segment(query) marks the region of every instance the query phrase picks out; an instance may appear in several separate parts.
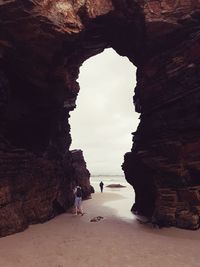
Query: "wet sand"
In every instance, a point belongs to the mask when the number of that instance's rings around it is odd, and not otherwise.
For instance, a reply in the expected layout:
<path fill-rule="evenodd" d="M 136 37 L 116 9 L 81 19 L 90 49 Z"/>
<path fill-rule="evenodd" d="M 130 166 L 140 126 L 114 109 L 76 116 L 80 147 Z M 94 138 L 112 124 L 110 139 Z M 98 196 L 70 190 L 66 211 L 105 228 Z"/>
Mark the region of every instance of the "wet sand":
<path fill-rule="evenodd" d="M 86 267 L 105 267 L 109 266 L 122 267 L 161 267 L 169 267 L 173 266 L 182 267 L 200 267 L 200 254 L 199 250 L 200 240 L 200 231 L 190 231 L 171 228 L 156 229 L 147 224 L 141 224 L 133 217 L 120 215 L 119 210 L 123 207 L 119 207 L 118 212 L 113 208 L 115 203 L 119 203 L 124 200 L 123 196 L 117 193 L 104 192 L 106 193 L 94 193 L 93 198 L 83 202 L 83 207 L 85 212 L 84 216 L 76 216 L 72 214 L 63 214 L 48 222 L 41 224 L 31 226 L 23 232 L 0 239 L 0 266 L 5 267 L 66 267 L 71 266 Z M 97 216 L 101 216 L 105 218 L 97 222 L 90 222 L 90 220 Z"/>

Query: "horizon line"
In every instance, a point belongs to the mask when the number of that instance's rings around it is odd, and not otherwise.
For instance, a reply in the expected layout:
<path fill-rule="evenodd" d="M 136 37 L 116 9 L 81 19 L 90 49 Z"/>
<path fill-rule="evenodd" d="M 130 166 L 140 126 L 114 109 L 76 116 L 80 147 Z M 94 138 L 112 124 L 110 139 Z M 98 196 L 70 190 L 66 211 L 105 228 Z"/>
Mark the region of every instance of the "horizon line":
<path fill-rule="evenodd" d="M 92 176 L 126 176 L 123 174 L 89 174 Z"/>

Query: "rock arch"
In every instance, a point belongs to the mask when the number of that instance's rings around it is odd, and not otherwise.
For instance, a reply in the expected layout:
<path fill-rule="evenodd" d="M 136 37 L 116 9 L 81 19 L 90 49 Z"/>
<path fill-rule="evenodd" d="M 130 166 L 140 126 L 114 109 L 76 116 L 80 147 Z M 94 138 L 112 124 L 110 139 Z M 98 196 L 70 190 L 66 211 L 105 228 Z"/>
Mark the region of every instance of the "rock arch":
<path fill-rule="evenodd" d="M 165 225 L 173 225 L 184 228 L 195 229 L 199 227 L 200 202 L 199 163 L 199 101 L 199 83 L 200 41 L 199 37 L 200 5 L 198 0 L 185 1 L 155 0 L 100 0 L 66 0 L 19 1 L 18 0 L 0 1 L 0 97 L 1 130 L 0 137 L 0 236 L 22 230 L 32 223 L 44 221 L 56 215 L 55 203 L 64 210 L 72 204 L 72 186 L 81 175 L 86 197 L 90 194 L 89 175 L 80 151 L 68 151 L 71 140 L 68 120 L 69 112 L 75 108 L 75 101 L 80 87 L 76 82 L 80 65 L 89 57 L 99 53 L 108 47 L 112 47 L 121 55 L 126 55 L 137 67 L 137 85 L 135 90 L 134 101 L 136 110 L 141 113 L 141 122 L 133 138 L 134 142 L 131 152 L 125 155 L 123 167 L 127 179 L 135 188 L 137 196 L 134 208 L 141 214 L 155 217 Z"/>

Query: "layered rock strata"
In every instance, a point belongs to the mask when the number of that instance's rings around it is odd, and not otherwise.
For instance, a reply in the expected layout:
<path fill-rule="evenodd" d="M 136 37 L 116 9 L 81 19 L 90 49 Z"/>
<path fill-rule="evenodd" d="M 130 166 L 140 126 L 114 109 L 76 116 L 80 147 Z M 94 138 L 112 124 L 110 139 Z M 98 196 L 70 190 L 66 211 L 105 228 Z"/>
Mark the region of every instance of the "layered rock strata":
<path fill-rule="evenodd" d="M 70 152 L 69 148 L 71 143 L 70 126 L 68 122 L 69 114 L 74 108 L 79 86 L 76 81 L 81 64 L 88 58 L 101 52 L 106 48 L 113 47 L 119 55 L 126 56 L 137 66 L 137 85 L 135 91 L 134 101 L 137 112 L 141 113 L 141 122 L 133 138 L 134 143 L 131 152 L 126 155 L 123 167 L 127 179 L 134 187 L 136 194 L 134 209 L 141 214 L 152 217 L 163 224 L 193 229 L 199 228 L 199 214 L 200 200 L 198 186 L 200 185 L 199 178 L 199 115 L 200 29 L 200 4 L 198 0 L 145 0 L 109 0 L 104 1 L 94 0 L 56 0 L 26 1 L 12 0 L 8 1 L 0 1 L 0 163 L 0 236 L 22 230 L 29 224 L 44 221 L 67 209 L 73 203 L 72 188 L 76 182 L 81 182 L 85 189 L 85 197 L 90 194 L 88 174 L 80 152 L 76 151 Z"/>
<path fill-rule="evenodd" d="M 200 83 L 199 73 L 200 67 L 200 18 L 200 14 L 198 10 L 189 10 L 195 2 L 185 1 L 176 1 L 181 5 L 176 8 L 174 14 L 178 18 L 175 32 L 163 36 L 161 40 L 150 41 L 151 52 L 148 49 L 148 55 L 142 65 L 138 67 L 137 78 L 137 86 L 135 92 L 134 100 L 137 111 L 141 113 L 141 122 L 136 133 L 133 134 L 133 143 L 132 152 L 125 154 L 125 161 L 123 167 L 128 181 L 132 184 L 136 191 L 136 200 L 133 210 L 149 217 L 153 217 L 161 225 L 171 225 L 183 228 L 195 229 L 199 228 L 199 212 L 200 204 L 199 185 L 200 181 L 198 177 L 200 168 L 199 162 L 199 136 L 200 124 L 198 112 L 200 103 L 199 93 Z M 181 13 L 186 11 L 187 9 L 189 13 L 182 18 Z M 168 19 L 173 20 L 172 13 L 168 13 Z M 158 11 L 151 12 L 152 16 Z M 149 2 L 149 7 L 154 5 Z"/>
<path fill-rule="evenodd" d="M 22 149 L 14 149 L 7 151 L 1 152 L 0 171 L 0 236 L 4 236 L 24 229 L 30 224 L 44 222 L 65 211 L 73 205 L 74 196 L 73 195 L 73 189 L 75 185 L 79 183 L 83 189 L 83 195 L 86 199 L 92 192 L 89 180 L 90 175 L 86 168 L 85 162 L 81 151 L 76 151 L 68 152 L 61 160 L 55 159 L 49 159 L 44 156 L 39 156 Z M 79 175 L 77 179 L 77 174 Z"/>

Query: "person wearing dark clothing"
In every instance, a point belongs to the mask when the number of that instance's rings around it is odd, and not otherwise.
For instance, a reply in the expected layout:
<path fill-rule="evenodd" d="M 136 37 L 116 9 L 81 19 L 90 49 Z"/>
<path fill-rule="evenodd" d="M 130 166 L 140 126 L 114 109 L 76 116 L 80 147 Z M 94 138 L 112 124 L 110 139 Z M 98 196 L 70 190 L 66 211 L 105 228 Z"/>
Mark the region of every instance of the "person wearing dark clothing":
<path fill-rule="evenodd" d="M 99 185 L 100 187 L 101 192 L 102 194 L 103 190 L 104 183 L 101 181 Z"/>
<path fill-rule="evenodd" d="M 76 216 L 79 212 L 82 216 L 83 215 L 82 202 L 82 188 L 80 186 L 76 186 L 73 191 L 74 191 L 75 199 L 74 205 L 75 207 L 75 214 Z"/>

